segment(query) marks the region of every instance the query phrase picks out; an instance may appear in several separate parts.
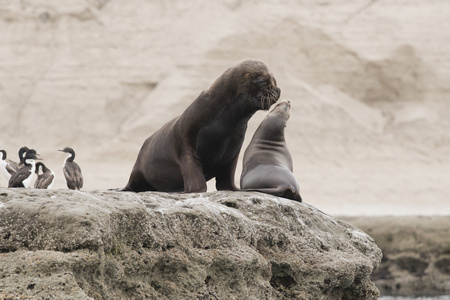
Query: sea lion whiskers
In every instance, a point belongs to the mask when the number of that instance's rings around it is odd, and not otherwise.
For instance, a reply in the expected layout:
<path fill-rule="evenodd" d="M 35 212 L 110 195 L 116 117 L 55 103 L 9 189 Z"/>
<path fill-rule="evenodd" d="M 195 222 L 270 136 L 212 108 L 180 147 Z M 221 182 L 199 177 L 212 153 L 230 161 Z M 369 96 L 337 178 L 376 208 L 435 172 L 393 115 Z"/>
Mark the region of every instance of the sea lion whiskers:
<path fill-rule="evenodd" d="M 270 96 L 271 96 L 273 100 L 273 104 L 274 102 L 275 104 L 278 99 L 280 95 L 279 94 L 275 89 L 272 89 L 270 92 Z"/>
<path fill-rule="evenodd" d="M 273 104 L 277 102 L 278 98 L 278 97 L 275 91 L 274 90 L 270 90 L 268 95 L 267 96 L 267 109 L 269 109 L 272 105 Z"/>
<path fill-rule="evenodd" d="M 266 91 L 268 92 L 262 94 L 261 99 L 261 107 L 266 110 L 267 110 L 277 101 L 279 97 L 277 94 L 275 89 L 270 89 Z"/>
<path fill-rule="evenodd" d="M 271 105 L 270 104 L 270 98 L 269 94 L 264 94 L 263 99 L 264 103 L 263 101 L 263 108 L 265 109 L 269 109 Z"/>
<path fill-rule="evenodd" d="M 277 92 L 276 94 L 274 90 L 271 90 L 270 92 L 270 96 L 271 95 L 274 100 L 275 98 L 275 102 L 277 98 L 278 100 L 278 97 Z"/>
<path fill-rule="evenodd" d="M 272 89 L 267 95 L 267 109 L 270 109 L 271 105 L 277 100 L 273 101 L 273 99 L 278 99 L 275 97 L 274 96 Z"/>

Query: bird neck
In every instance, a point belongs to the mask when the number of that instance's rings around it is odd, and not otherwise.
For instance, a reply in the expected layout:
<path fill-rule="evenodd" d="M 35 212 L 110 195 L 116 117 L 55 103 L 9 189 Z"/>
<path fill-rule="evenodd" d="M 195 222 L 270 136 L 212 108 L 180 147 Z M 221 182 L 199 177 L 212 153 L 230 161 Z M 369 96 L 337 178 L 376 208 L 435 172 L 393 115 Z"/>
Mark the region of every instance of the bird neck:
<path fill-rule="evenodd" d="M 71 162 L 73 161 L 75 157 L 75 153 L 69 153 L 69 155 L 66 160 L 66 161 Z"/>
<path fill-rule="evenodd" d="M 24 163 L 25 158 L 26 156 L 26 152 L 27 150 L 23 148 L 22 147 L 19 151 L 19 161 L 20 163 Z"/>
<path fill-rule="evenodd" d="M 25 165 L 28 166 L 30 165 L 35 166 L 35 160 L 33 159 L 25 159 L 24 162 Z"/>

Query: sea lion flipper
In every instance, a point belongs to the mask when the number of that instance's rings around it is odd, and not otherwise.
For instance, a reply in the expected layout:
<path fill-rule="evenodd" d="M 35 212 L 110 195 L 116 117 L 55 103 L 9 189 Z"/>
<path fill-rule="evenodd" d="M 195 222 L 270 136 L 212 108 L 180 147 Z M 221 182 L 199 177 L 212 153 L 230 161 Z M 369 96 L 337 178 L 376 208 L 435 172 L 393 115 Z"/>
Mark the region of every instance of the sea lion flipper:
<path fill-rule="evenodd" d="M 255 191 L 273 195 L 279 197 L 281 197 L 298 201 L 298 202 L 302 202 L 302 199 L 298 192 L 293 187 L 286 185 L 285 186 L 281 186 L 272 188 L 261 188 L 249 189 L 245 189 L 245 191 Z"/>
<path fill-rule="evenodd" d="M 256 191 L 264 193 L 269 194 L 276 196 L 281 197 L 285 195 L 287 188 L 288 190 L 287 186 L 277 186 L 279 187 L 267 188 L 257 188 L 243 189 L 243 191 Z"/>
<path fill-rule="evenodd" d="M 225 170 L 222 170 L 219 175 L 216 176 L 216 188 L 218 191 L 225 190 L 234 191 L 238 191 L 239 189 L 236 185 L 234 181 L 235 175 L 235 171 L 238 160 L 239 152 L 234 159 Z"/>
<path fill-rule="evenodd" d="M 206 180 L 204 175 L 202 166 L 200 161 L 195 153 L 193 154 L 185 154 L 180 163 L 180 170 L 183 178 L 184 186 L 184 192 L 188 193 L 199 192 L 206 192 L 207 188 Z"/>
<path fill-rule="evenodd" d="M 216 179 L 216 188 L 218 191 L 225 190 L 234 191 L 238 191 L 239 189 L 235 184 L 233 181 L 228 178 L 224 178 L 223 176 L 217 176 Z M 228 175 L 227 177 L 229 177 Z"/>
<path fill-rule="evenodd" d="M 130 177 L 129 181 L 125 188 L 117 190 L 118 191 L 142 192 L 145 191 L 156 191 L 156 189 L 147 182 L 144 178 L 143 172 L 134 169 L 131 174 Z"/>

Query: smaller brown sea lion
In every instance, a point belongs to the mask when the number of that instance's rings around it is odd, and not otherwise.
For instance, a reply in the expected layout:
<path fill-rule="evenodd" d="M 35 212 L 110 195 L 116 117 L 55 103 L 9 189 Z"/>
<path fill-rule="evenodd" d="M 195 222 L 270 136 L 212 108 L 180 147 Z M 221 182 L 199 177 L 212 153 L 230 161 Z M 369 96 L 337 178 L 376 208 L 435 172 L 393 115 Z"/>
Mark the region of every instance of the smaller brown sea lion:
<path fill-rule="evenodd" d="M 276 106 L 260 124 L 253 137 L 244 154 L 243 163 L 243 168 L 240 180 L 241 189 L 249 191 L 257 191 L 302 202 L 299 192 L 299 185 L 293 173 L 293 164 L 291 155 L 287 147 L 285 139 L 284 131 L 288 119 L 291 105 L 289 101 L 282 101 Z"/>

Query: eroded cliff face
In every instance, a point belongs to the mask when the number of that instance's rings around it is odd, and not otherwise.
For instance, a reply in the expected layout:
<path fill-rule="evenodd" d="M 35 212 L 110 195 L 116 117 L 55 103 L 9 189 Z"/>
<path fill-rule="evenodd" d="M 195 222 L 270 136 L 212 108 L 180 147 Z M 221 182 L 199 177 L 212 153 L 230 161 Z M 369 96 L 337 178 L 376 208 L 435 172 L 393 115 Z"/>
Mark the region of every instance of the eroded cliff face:
<path fill-rule="evenodd" d="M 0 293 L 4 295 L 58 299 L 169 299 L 378 299 L 378 290 L 368 277 L 380 263 L 381 251 L 370 237 L 359 229 L 329 216 L 309 205 L 258 193 L 220 192 L 197 194 L 133 193 L 22 190 L 0 190 L 0 268 L 1 272 Z"/>

